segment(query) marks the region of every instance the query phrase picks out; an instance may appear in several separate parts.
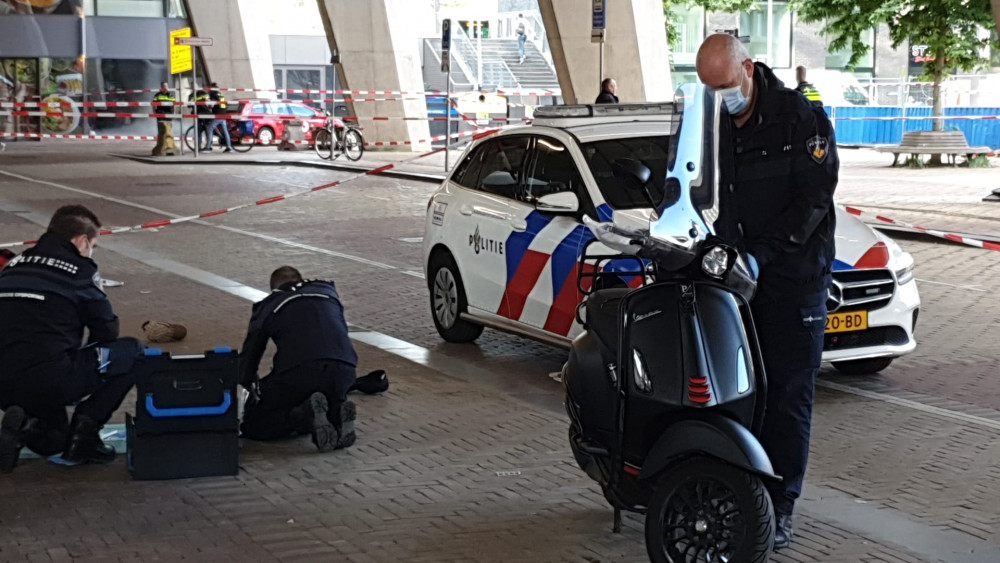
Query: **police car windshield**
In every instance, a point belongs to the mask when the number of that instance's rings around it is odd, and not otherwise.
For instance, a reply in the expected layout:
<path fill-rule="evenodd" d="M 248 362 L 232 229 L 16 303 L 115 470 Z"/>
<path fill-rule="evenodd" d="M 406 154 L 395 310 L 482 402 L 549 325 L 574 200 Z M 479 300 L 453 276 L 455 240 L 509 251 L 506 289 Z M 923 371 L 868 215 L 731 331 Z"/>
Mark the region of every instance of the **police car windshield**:
<path fill-rule="evenodd" d="M 581 144 L 581 149 L 593 176 L 606 202 L 614 209 L 647 209 L 662 203 L 666 189 L 667 172 L 677 151 L 670 135 L 610 139 Z M 650 170 L 649 178 L 644 185 L 634 173 L 637 164 L 641 164 Z"/>

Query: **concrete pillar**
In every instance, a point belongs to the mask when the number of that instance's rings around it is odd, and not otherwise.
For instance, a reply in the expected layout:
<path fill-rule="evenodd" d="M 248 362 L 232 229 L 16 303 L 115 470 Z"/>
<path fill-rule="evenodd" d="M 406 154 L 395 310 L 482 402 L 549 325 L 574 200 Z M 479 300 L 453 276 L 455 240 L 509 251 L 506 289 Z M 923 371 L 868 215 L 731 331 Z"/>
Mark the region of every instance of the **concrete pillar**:
<path fill-rule="evenodd" d="M 204 62 L 209 80 L 218 82 L 221 87 L 269 89 L 275 87 L 266 19 L 258 16 L 262 11 L 258 7 L 268 0 L 188 0 L 187 5 L 188 13 L 193 29 L 193 34 L 200 37 L 211 37 L 214 42 L 213 47 L 199 47 L 202 56 L 198 63 Z"/>
<path fill-rule="evenodd" d="M 342 63 L 337 68 L 343 89 L 416 92 L 424 90 L 421 68 L 421 37 L 435 36 L 434 14 L 427 3 L 410 0 L 369 0 L 363 1 L 317 0 L 331 49 L 339 51 Z M 393 119 L 373 122 L 372 117 L 408 118 L 426 118 L 426 101 L 421 97 L 403 101 L 381 102 L 366 102 L 348 105 L 350 114 L 359 118 L 366 142 L 381 141 L 412 141 L 429 138 L 428 121 Z M 411 145 L 412 150 L 424 151 L 429 149 L 428 143 L 417 146 Z"/>
<path fill-rule="evenodd" d="M 604 51 L 604 77 L 599 76 L 600 64 L 600 45 L 590 41 L 592 21 L 590 3 L 579 0 L 538 0 L 564 99 L 568 103 L 592 103 L 600 91 L 600 81 L 605 77 L 615 78 L 618 88 L 617 94 L 621 102 L 664 101 L 674 99 L 662 1 L 658 0 L 614 0 L 605 2 L 607 27 Z"/>

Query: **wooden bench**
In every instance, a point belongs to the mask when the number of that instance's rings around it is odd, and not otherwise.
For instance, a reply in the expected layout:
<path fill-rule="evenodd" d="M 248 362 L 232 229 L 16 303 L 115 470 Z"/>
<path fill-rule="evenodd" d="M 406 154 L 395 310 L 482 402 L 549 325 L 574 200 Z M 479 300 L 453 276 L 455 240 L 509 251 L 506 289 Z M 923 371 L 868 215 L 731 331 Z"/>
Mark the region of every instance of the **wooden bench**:
<path fill-rule="evenodd" d="M 912 157 L 923 155 L 947 155 L 950 164 L 956 167 L 956 156 L 962 155 L 968 160 L 977 154 L 983 154 L 992 152 L 992 148 L 984 146 L 974 147 L 969 146 L 963 132 L 962 131 L 912 131 L 904 132 L 901 144 L 892 146 L 878 146 L 875 150 L 879 152 L 891 152 L 894 156 L 892 166 L 896 166 L 900 154 L 908 154 Z"/>

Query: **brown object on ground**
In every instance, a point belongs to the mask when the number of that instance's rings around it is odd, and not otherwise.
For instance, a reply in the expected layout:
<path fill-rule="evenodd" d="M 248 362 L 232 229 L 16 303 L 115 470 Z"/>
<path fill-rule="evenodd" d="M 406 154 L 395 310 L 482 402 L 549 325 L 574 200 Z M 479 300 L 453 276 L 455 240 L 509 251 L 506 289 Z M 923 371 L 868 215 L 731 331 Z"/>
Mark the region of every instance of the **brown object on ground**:
<path fill-rule="evenodd" d="M 143 323 L 142 328 L 148 341 L 156 343 L 173 342 L 183 340 L 187 334 L 187 329 L 183 325 L 159 321 L 147 321 Z"/>

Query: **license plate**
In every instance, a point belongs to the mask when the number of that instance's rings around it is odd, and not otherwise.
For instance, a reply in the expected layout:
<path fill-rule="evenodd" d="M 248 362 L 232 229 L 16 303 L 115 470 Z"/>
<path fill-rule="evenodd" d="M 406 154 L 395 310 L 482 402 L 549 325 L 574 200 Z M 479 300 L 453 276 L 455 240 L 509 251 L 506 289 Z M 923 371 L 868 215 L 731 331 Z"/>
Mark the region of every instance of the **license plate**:
<path fill-rule="evenodd" d="M 829 313 L 826 320 L 825 333 L 831 333 L 864 330 L 868 328 L 867 311 L 853 311 L 855 312 L 833 313 Z"/>

